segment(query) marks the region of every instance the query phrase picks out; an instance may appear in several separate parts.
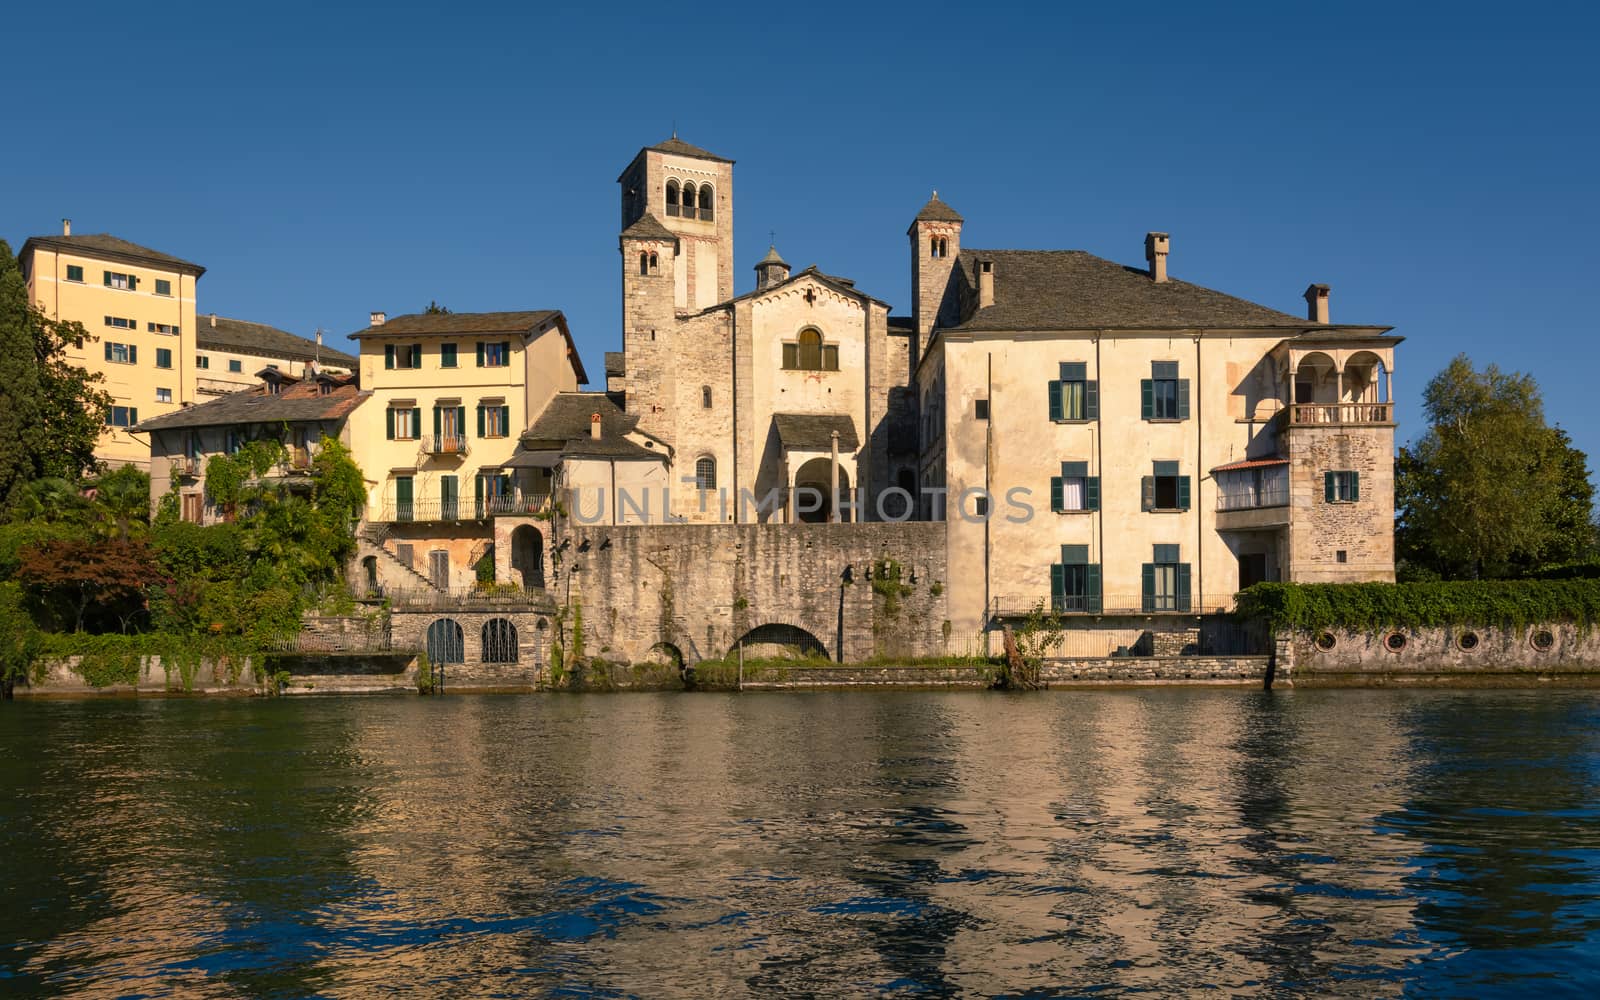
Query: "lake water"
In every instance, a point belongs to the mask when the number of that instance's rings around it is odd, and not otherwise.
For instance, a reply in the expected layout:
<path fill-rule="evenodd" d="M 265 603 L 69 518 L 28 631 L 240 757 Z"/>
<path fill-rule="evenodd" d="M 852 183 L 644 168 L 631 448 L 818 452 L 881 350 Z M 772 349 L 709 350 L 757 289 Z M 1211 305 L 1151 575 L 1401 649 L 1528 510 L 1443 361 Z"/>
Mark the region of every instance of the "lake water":
<path fill-rule="evenodd" d="M 0 705 L 0 995 L 237 997 L 327 995 L 662 997 L 895 995 L 1015 997 L 1213 991 L 1226 995 L 1595 996 L 1600 984 L 1600 695 L 1586 692 L 1245 691 L 1192 689 L 1001 694 L 885 693 L 35 701 Z"/>

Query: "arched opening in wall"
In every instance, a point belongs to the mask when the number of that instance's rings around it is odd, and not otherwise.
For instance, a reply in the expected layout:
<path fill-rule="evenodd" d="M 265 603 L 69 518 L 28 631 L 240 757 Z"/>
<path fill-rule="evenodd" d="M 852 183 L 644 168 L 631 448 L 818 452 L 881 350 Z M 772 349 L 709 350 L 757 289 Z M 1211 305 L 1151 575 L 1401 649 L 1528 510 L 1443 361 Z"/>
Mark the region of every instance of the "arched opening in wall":
<path fill-rule="evenodd" d="M 646 253 L 641 253 L 639 257 L 639 275 L 647 275 L 649 272 L 649 255 Z"/>
<path fill-rule="evenodd" d="M 517 574 L 525 590 L 542 589 L 545 585 L 543 562 L 543 538 L 539 530 L 531 525 L 521 525 L 513 530 L 511 538 L 511 561 L 513 574 Z"/>
<path fill-rule="evenodd" d="M 427 631 L 426 649 L 429 661 L 434 665 L 464 663 L 464 635 L 462 627 L 453 619 L 441 618 L 430 624 Z"/>
<path fill-rule="evenodd" d="M 692 183 L 685 183 L 682 188 L 682 214 L 684 218 L 691 219 L 695 218 L 696 212 L 696 186 Z"/>
<path fill-rule="evenodd" d="M 772 623 L 759 626 L 745 633 L 728 652 L 733 657 L 741 648 L 746 659 L 776 658 L 828 660 L 827 648 L 810 632 L 797 626 L 779 623 Z"/>
<path fill-rule="evenodd" d="M 712 457 L 702 457 L 695 462 L 696 489 L 703 492 L 714 491 L 717 487 L 716 462 Z"/>
<path fill-rule="evenodd" d="M 831 463 L 828 458 L 818 457 L 805 462 L 794 474 L 794 519 L 804 523 L 824 523 L 832 520 L 833 504 L 831 473 Z M 841 460 L 839 468 L 839 489 L 841 496 L 848 496 L 851 487 L 848 473 Z M 841 509 L 841 521 L 849 521 L 851 512 L 847 509 Z"/>
<path fill-rule="evenodd" d="M 916 513 L 917 484 L 915 472 L 908 468 L 902 468 L 896 473 L 895 487 L 904 494 L 891 492 L 884 499 L 881 505 L 883 517 L 891 521 L 903 521 L 915 519 Z"/>
<path fill-rule="evenodd" d="M 1338 403 L 1339 389 L 1337 367 L 1331 356 L 1321 352 L 1312 352 L 1299 359 L 1294 372 L 1294 403 L 1301 405 Z"/>
<path fill-rule="evenodd" d="M 1379 403 L 1382 390 L 1383 371 L 1382 361 L 1375 353 L 1368 351 L 1358 351 L 1345 362 L 1341 391 L 1341 401 L 1360 403 Z"/>
<path fill-rule="evenodd" d="M 714 201 L 713 188 L 709 185 L 701 185 L 698 192 L 699 218 L 704 221 L 712 221 L 714 217 Z"/>
<path fill-rule="evenodd" d="M 519 657 L 517 632 L 515 626 L 509 619 L 495 618 L 485 622 L 481 631 L 482 662 L 499 664 L 516 663 Z"/>
<path fill-rule="evenodd" d="M 710 385 L 702 386 L 702 406 L 707 409 L 712 408 L 712 391 Z"/>
<path fill-rule="evenodd" d="M 649 273 L 654 274 L 659 273 L 659 258 L 657 252 L 651 252 L 648 256 L 648 267 Z"/>
<path fill-rule="evenodd" d="M 658 665 L 672 670 L 682 679 L 688 680 L 685 674 L 685 659 L 683 653 L 676 645 L 666 642 L 659 642 L 652 646 L 646 658 L 646 662 Z"/>
<path fill-rule="evenodd" d="M 378 594 L 380 590 L 378 575 L 377 560 L 376 556 L 369 555 L 362 559 L 362 565 L 367 594 Z"/>
<path fill-rule="evenodd" d="M 677 181 L 669 180 L 666 185 L 666 215 L 675 217 L 680 215 L 680 189 Z"/>

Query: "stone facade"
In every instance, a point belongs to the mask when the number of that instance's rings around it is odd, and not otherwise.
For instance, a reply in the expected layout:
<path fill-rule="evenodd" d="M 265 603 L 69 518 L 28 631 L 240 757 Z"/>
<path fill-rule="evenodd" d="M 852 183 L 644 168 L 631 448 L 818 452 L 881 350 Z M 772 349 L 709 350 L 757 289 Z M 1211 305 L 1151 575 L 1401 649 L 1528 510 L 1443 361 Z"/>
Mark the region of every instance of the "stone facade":
<path fill-rule="evenodd" d="M 1314 634 L 1298 633 L 1278 637 L 1277 677 L 1298 686 L 1332 686 L 1449 683 L 1454 684 L 1496 684 L 1579 680 L 1600 675 L 1600 632 L 1565 623 L 1513 629 L 1466 627 L 1371 632 L 1338 630 Z"/>
<path fill-rule="evenodd" d="M 1311 426 L 1295 426 L 1289 431 L 1291 517 L 1288 529 L 1288 563 L 1297 582 L 1343 582 L 1390 581 L 1394 580 L 1393 427 Z M 1326 498 L 1325 474 L 1337 471 L 1358 472 L 1359 497 L 1351 502 L 1331 502 Z"/>

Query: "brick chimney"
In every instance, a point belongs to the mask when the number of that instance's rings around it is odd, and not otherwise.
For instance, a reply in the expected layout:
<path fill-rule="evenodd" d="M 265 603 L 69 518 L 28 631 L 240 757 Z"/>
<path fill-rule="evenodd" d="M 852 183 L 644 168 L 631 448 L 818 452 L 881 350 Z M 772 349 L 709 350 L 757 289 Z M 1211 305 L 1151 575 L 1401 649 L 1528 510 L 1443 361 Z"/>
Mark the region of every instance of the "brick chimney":
<path fill-rule="evenodd" d="M 370 325 L 374 327 L 384 325 L 386 321 L 386 312 L 382 311 L 372 311 L 370 314 Z"/>
<path fill-rule="evenodd" d="M 1167 268 L 1167 260 L 1170 243 L 1168 234 L 1164 232 L 1148 232 L 1145 241 L 1145 252 L 1149 267 L 1149 273 L 1152 280 L 1157 283 L 1164 283 L 1168 281 Z"/>
<path fill-rule="evenodd" d="M 71 236 L 71 218 L 62 218 L 62 236 Z"/>
<path fill-rule="evenodd" d="M 985 259 L 978 262 L 978 307 L 982 308 L 994 305 L 994 261 Z"/>
<path fill-rule="evenodd" d="M 590 423 L 590 435 L 592 440 L 599 440 L 602 436 L 602 419 L 600 414 L 597 412 L 591 414 Z"/>
<path fill-rule="evenodd" d="M 1304 294 L 1307 304 L 1307 319 L 1318 324 L 1329 324 L 1329 300 L 1331 289 L 1328 284 L 1310 284 Z"/>

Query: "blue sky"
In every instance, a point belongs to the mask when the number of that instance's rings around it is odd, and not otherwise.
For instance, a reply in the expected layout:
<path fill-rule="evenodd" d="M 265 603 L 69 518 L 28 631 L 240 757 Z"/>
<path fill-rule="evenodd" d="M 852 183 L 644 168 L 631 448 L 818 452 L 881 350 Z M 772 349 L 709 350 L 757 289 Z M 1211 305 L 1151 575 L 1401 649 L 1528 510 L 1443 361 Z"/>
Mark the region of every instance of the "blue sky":
<path fill-rule="evenodd" d="M 76 233 L 106 231 L 205 264 L 200 309 L 341 339 L 372 311 L 415 312 L 434 299 L 458 311 L 562 308 L 592 372 L 619 342 L 618 174 L 638 149 L 672 133 L 736 160 L 737 290 L 747 291 L 771 230 L 792 265 L 819 264 L 908 313 L 907 223 L 934 187 L 967 218 L 965 243 L 988 248 L 1078 248 L 1139 265 L 1146 230 L 1172 232 L 1172 274 L 1297 313 L 1308 282 L 1331 283 L 1334 321 L 1392 324 L 1406 338 L 1396 370 L 1403 438 L 1419 431 L 1421 387 L 1457 352 L 1537 375 L 1550 415 L 1590 454 L 1600 453 L 1600 422 L 1590 417 L 1600 302 L 1596 245 L 1600 89 L 1590 70 L 1600 14 L 1573 6 L 1235 5 L 1220 13 L 1192 5 L 852 4 L 440 5 L 339 10 L 324 5 L 89 5 L 21 5 L 5 14 L 11 107 L 32 112 L 8 125 L 0 169 L 0 234 L 15 246 L 71 216 Z"/>

